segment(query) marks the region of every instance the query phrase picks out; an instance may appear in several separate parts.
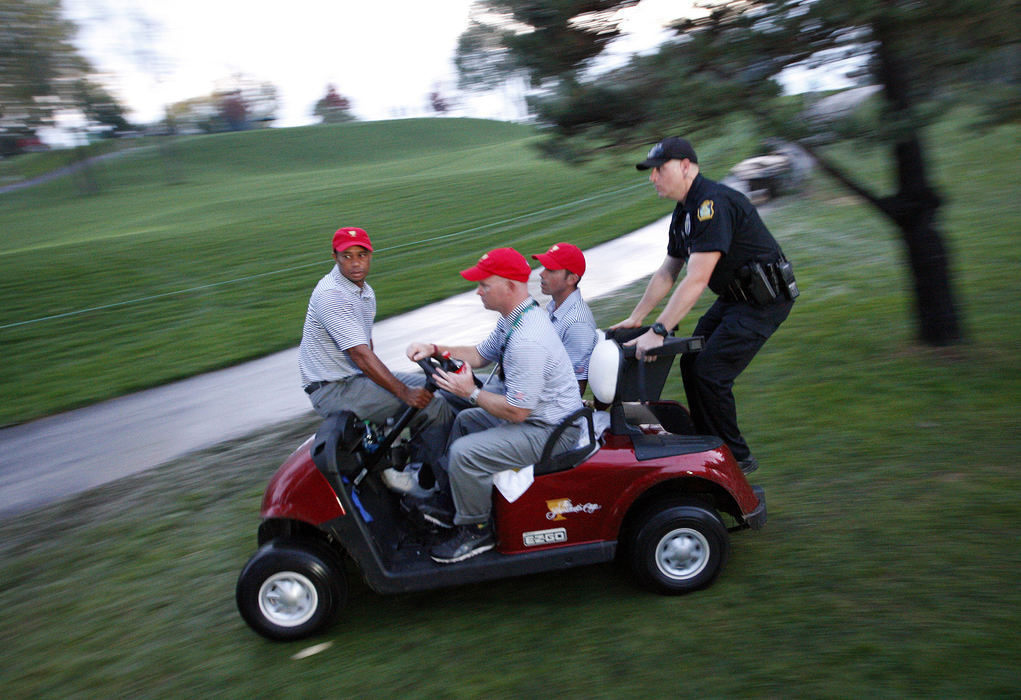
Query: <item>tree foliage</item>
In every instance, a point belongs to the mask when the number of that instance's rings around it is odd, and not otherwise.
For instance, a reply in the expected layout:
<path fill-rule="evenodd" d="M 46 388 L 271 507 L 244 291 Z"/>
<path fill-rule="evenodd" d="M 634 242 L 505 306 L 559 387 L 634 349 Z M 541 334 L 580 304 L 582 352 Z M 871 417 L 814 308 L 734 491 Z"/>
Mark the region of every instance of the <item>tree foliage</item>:
<path fill-rule="evenodd" d="M 504 43 L 504 32 L 493 22 L 483 21 L 473 16 L 466 31 L 460 35 L 455 56 L 455 63 L 458 73 L 458 88 L 464 90 L 488 90 L 497 88 L 518 72 L 523 74 L 524 70 L 517 67 L 509 50 Z"/>
<path fill-rule="evenodd" d="M 183 100 L 173 104 L 167 108 L 168 119 L 176 131 L 214 133 L 245 130 L 251 128 L 267 126 L 275 120 L 278 103 L 277 88 L 271 83 L 243 74 L 237 74 L 217 82 L 216 88 L 212 93 Z"/>
<path fill-rule="evenodd" d="M 593 77 L 564 81 L 533 102 L 541 119 L 560 137 L 598 133 L 617 142 L 645 141 L 667 131 L 711 128 L 728 115 L 751 112 L 770 134 L 782 133 L 792 138 L 819 138 L 834 129 L 834 124 L 814 124 L 804 119 L 792 119 L 788 99 L 780 103 L 782 73 L 789 68 L 847 64 L 857 66 L 850 76 L 860 83 L 883 86 L 884 108 L 866 134 L 889 142 L 921 129 L 953 99 L 964 98 L 987 106 L 992 119 L 1017 119 L 1021 62 L 1016 27 L 1020 20 L 1016 3 L 981 3 L 974 0 L 937 0 L 925 3 L 908 0 L 723 0 L 699 4 L 699 13 L 675 23 L 676 38 L 651 55 L 635 57 L 627 66 Z M 621 128 L 602 129 L 618 104 L 629 104 L 634 117 L 613 117 Z M 949 86 L 982 81 L 982 93 L 946 90 Z M 521 44 L 506 43 L 511 54 L 522 50 Z"/>
<path fill-rule="evenodd" d="M 330 84 L 325 95 L 316 104 L 314 108 L 314 115 L 320 118 L 321 123 L 328 124 L 354 121 L 355 117 L 351 111 L 351 103 L 348 98 L 338 93 L 335 86 Z"/>
<path fill-rule="evenodd" d="M 109 93 L 92 78 L 93 68 L 71 43 L 77 29 L 74 24 L 61 17 L 61 0 L 0 0 L 0 130 L 16 130 L 31 132 L 52 122 L 56 113 L 63 110 L 78 110 L 91 121 L 114 130 L 128 129 L 123 109 Z"/>
<path fill-rule="evenodd" d="M 83 79 L 77 83 L 77 91 L 75 98 L 78 107 L 85 116 L 87 120 L 102 129 L 104 135 L 114 135 L 131 130 L 132 126 L 127 120 L 124 109 L 105 87 L 89 79 Z"/>
<path fill-rule="evenodd" d="M 71 43 L 74 32 L 74 25 L 60 18 L 60 0 L 0 0 L 0 109 L 5 119 L 21 118 L 28 125 L 38 126 L 44 123 L 55 109 L 59 98 L 71 94 L 73 84 L 89 71 L 88 65 Z"/>
<path fill-rule="evenodd" d="M 606 48 L 607 44 L 620 35 L 618 10 L 637 4 L 638 0 L 489 0 L 478 4 L 468 29 L 460 38 L 455 62 L 458 67 L 462 88 L 474 86 L 493 87 L 509 74 L 519 72 L 526 74 L 536 87 L 549 79 L 572 82 L 577 71 Z"/>
<path fill-rule="evenodd" d="M 551 0 L 483 0 L 479 5 L 514 17 L 519 26 L 507 29 L 499 44 L 507 53 L 501 62 L 529 72 L 534 83 L 555 74 L 559 80 L 532 106 L 551 134 L 545 150 L 572 158 L 599 148 L 646 144 L 668 133 L 709 134 L 735 115 L 751 114 L 764 135 L 792 138 L 811 151 L 825 171 L 881 211 L 901 231 L 913 279 L 920 338 L 930 344 L 957 342 L 963 335 L 952 290 L 949 259 L 936 221 L 941 199 L 929 179 L 924 137 L 926 125 L 953 100 L 964 98 L 983 105 L 990 120 L 1017 120 L 1021 101 L 1018 3 L 974 0 L 720 0 L 697 3 L 697 12 L 675 23 L 676 37 L 651 55 L 636 57 L 623 67 L 591 77 L 582 74 L 605 44 L 592 40 L 582 52 L 572 40 L 575 34 L 547 30 L 577 24 L 574 3 Z M 883 196 L 825 157 L 825 144 L 846 131 L 830 118 L 817 118 L 797 100 L 782 95 L 780 78 L 787 68 L 851 65 L 858 84 L 879 86 L 880 108 L 870 122 L 857 121 L 855 135 L 888 147 L 896 179 L 895 192 Z M 614 10 L 632 6 L 631 2 L 600 3 L 600 17 L 612 19 Z M 556 24 L 543 24 L 540 19 L 556 16 Z M 534 39 L 545 28 L 544 41 Z"/>

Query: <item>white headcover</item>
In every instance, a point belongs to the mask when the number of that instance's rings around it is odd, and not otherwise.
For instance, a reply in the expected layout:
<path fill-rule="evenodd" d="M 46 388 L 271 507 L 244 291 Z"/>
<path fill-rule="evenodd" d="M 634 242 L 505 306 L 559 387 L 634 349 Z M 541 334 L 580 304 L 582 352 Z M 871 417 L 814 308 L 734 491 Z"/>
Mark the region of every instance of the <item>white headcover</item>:
<path fill-rule="evenodd" d="M 620 347 L 615 341 L 605 338 L 597 342 L 590 357 L 588 376 L 588 382 L 593 394 L 600 402 L 608 404 L 612 403 L 616 394 L 622 352 Z"/>

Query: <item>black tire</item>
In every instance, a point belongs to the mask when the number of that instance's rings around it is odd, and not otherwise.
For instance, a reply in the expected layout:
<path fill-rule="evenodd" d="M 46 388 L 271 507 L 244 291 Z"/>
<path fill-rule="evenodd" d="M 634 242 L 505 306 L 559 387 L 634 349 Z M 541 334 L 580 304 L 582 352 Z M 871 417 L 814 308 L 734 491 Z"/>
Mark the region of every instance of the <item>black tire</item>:
<path fill-rule="evenodd" d="M 634 530 L 628 549 L 632 570 L 641 585 L 660 594 L 677 595 L 704 588 L 712 582 L 723 568 L 729 553 L 729 533 L 724 523 L 714 509 L 703 504 L 688 503 L 670 505 L 647 514 Z"/>
<path fill-rule="evenodd" d="M 347 601 L 347 584 L 342 565 L 325 547 L 311 542 L 306 543 L 287 540 L 274 540 L 264 545 L 248 562 L 239 576 L 236 589 L 236 601 L 241 616 L 257 633 L 272 640 L 287 641 L 308 637 L 329 628 Z"/>

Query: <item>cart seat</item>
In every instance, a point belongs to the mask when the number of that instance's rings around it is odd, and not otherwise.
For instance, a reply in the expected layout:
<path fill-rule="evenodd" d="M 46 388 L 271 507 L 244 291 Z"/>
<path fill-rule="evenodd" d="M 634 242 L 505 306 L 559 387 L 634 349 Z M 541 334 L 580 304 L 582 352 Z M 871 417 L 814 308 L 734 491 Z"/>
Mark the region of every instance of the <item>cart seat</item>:
<path fill-rule="evenodd" d="M 548 439 L 541 457 L 535 464 L 519 469 L 508 469 L 494 475 L 494 486 L 507 501 L 512 503 L 531 486 L 536 476 L 568 470 L 582 464 L 600 449 L 602 434 L 610 427 L 611 416 L 605 411 L 594 412 L 590 407 L 584 407 L 566 417 Z M 553 448 L 564 431 L 582 419 L 587 430 L 581 430 L 576 447 L 563 453 L 551 455 Z"/>
<path fill-rule="evenodd" d="M 567 470 L 583 462 L 594 454 L 600 447 L 599 438 L 608 425 L 609 416 L 600 419 L 601 429 L 597 435 L 595 427 L 596 421 L 592 407 L 584 406 L 565 418 L 548 438 L 540 458 L 534 466 L 535 476 Z M 558 441 L 566 430 L 582 421 L 582 427 L 576 447 L 554 455 L 553 451 Z"/>

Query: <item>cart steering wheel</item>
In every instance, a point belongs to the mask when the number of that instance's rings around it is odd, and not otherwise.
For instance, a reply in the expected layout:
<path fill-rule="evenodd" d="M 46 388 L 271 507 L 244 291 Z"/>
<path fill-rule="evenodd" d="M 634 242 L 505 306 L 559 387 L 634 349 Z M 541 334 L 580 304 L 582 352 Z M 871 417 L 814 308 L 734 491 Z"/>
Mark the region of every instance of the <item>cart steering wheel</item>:
<path fill-rule="evenodd" d="M 427 357 L 415 361 L 424 371 L 426 379 L 425 389 L 431 392 L 435 392 L 438 388 L 434 381 L 434 377 L 437 369 L 441 368 L 441 363 L 433 357 Z"/>
<path fill-rule="evenodd" d="M 429 357 L 420 359 L 415 362 L 424 370 L 426 378 L 426 383 L 425 388 L 429 391 L 435 392 L 437 387 L 433 379 L 437 369 L 441 368 L 449 372 L 456 371 L 456 367 L 449 365 L 447 360 L 440 360 L 431 356 Z M 481 388 L 483 385 L 482 381 L 477 376 L 473 375 L 473 379 L 475 386 Z"/>

